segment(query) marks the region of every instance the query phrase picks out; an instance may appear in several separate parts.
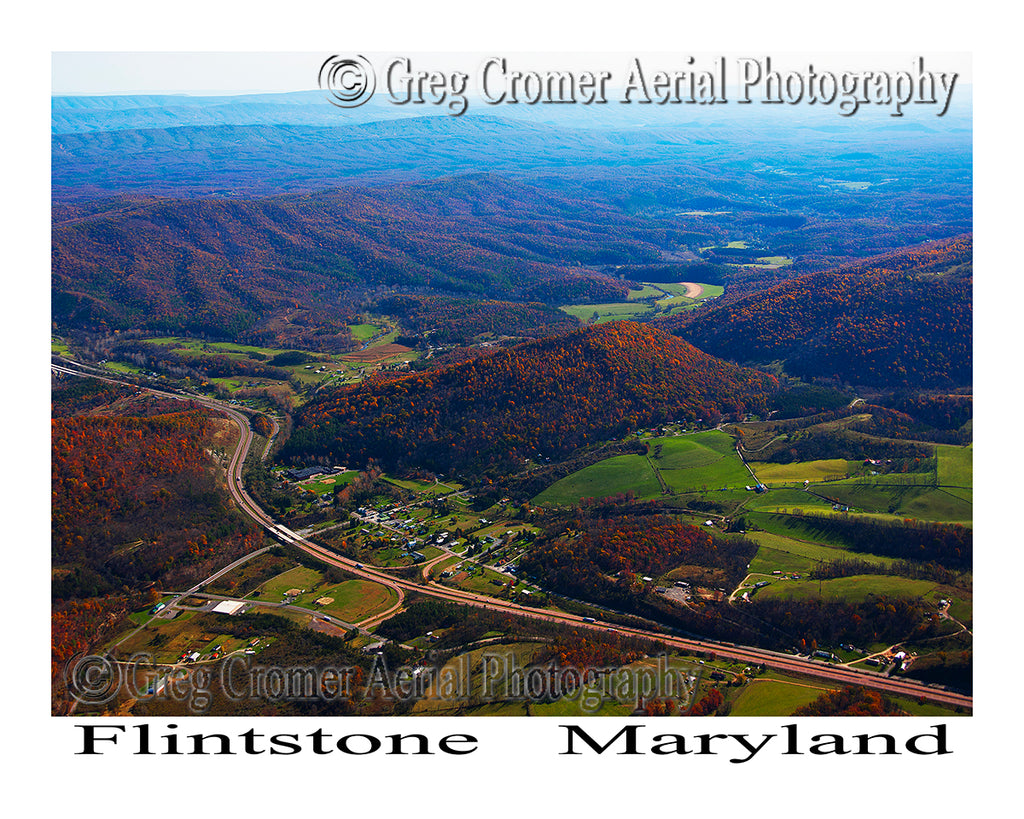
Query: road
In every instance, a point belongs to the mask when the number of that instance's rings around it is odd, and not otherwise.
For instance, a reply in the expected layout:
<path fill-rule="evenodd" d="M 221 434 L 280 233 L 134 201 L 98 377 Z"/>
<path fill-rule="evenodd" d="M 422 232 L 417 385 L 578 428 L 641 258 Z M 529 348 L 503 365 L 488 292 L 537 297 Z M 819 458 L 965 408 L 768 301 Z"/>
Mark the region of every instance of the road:
<path fill-rule="evenodd" d="M 905 678 L 888 678 L 873 672 L 833 666 L 788 654 L 726 643 L 688 638 L 584 618 L 579 615 L 538 609 L 428 582 L 420 583 L 399 579 L 341 556 L 298 535 L 279 524 L 250 498 L 242 483 L 242 469 L 254 436 L 246 417 L 228 404 L 201 396 L 170 393 L 144 388 L 159 395 L 193 401 L 224 413 L 238 425 L 240 434 L 237 447 L 228 465 L 228 482 L 230 493 L 240 509 L 280 541 L 290 544 L 325 563 L 343 569 L 350 574 L 379 583 L 394 590 L 399 601 L 387 611 L 373 617 L 374 623 L 399 610 L 408 591 L 454 602 L 550 623 L 559 623 L 583 629 L 627 635 L 660 642 L 670 647 L 690 652 L 713 653 L 720 657 L 832 682 L 870 687 L 891 694 L 930 701 L 953 707 L 973 708 L 973 700 L 971 696 L 915 682 Z M 53 366 L 56 370 L 74 375 L 93 376 L 92 372 L 83 372 L 61 366 Z M 137 387 L 137 385 L 105 378 L 105 380 Z"/>

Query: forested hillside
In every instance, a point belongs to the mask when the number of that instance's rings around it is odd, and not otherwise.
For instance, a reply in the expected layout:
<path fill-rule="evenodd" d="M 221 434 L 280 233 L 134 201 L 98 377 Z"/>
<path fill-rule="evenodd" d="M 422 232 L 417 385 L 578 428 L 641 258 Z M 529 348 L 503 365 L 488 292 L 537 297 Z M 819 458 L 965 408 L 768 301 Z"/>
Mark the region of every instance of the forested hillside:
<path fill-rule="evenodd" d="M 418 466 L 444 472 L 456 469 L 506 470 L 532 458 L 564 456 L 582 446 L 668 420 L 709 419 L 765 406 L 766 396 L 778 387 L 773 377 L 724 363 L 663 332 L 633 322 L 615 322 L 521 345 L 434 372 L 367 382 L 335 391 L 310 403 L 298 416 L 296 429 L 281 455 L 285 458 L 321 457 L 360 466 L 372 458 L 391 468 Z"/>
<path fill-rule="evenodd" d="M 805 378 L 830 378 L 848 383 L 891 387 L 960 387 L 972 383 L 972 321 L 971 236 L 907 251 L 853 266 L 806 275 L 737 299 L 727 299 L 697 314 L 670 319 L 663 325 L 711 354 L 743 363 L 766 363 L 782 360 L 787 373 Z"/>

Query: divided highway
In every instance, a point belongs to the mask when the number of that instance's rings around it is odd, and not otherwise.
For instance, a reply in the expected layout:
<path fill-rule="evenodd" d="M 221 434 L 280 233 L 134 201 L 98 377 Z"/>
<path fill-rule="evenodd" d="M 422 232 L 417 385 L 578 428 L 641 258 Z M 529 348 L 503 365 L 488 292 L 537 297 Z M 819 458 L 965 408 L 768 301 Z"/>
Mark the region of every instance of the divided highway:
<path fill-rule="evenodd" d="M 343 569 L 350 574 L 379 583 L 396 591 L 398 600 L 389 610 L 374 618 L 378 621 L 402 608 L 406 592 L 413 592 L 454 602 L 548 622 L 561 622 L 578 628 L 629 635 L 654 640 L 684 651 L 709 653 L 751 664 L 763 664 L 778 671 L 798 674 L 837 684 L 855 684 L 914 699 L 922 699 L 952 707 L 973 708 L 973 697 L 905 679 L 884 677 L 876 673 L 832 666 L 787 654 L 762 649 L 704 640 L 692 639 L 605 622 L 568 613 L 540 610 L 429 582 L 419 583 L 396 578 L 386 572 L 373 569 L 341 556 L 299 535 L 278 523 L 249 496 L 242 483 L 242 470 L 254 437 L 247 417 L 229 404 L 202 396 L 172 393 L 120 381 L 88 371 L 73 362 L 51 365 L 53 370 L 71 375 L 92 377 L 141 389 L 165 397 L 192 401 L 224 413 L 237 425 L 240 433 L 239 443 L 227 466 L 229 491 L 240 508 L 279 541 L 290 544 L 323 562 Z M 269 451 L 269 441 L 261 457 Z M 275 424 L 271 440 L 278 430 Z"/>

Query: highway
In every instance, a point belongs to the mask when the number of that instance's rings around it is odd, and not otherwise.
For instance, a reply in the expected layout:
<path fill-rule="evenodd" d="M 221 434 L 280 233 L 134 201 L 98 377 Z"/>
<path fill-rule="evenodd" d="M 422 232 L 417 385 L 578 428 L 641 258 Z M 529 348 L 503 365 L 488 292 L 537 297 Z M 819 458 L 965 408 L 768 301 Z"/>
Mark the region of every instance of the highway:
<path fill-rule="evenodd" d="M 407 591 L 463 604 L 552 623 L 563 623 L 577 628 L 628 635 L 660 642 L 670 647 L 690 652 L 713 653 L 720 657 L 766 667 L 782 672 L 793 673 L 834 683 L 859 685 L 914 699 L 922 699 L 951 707 L 973 708 L 973 697 L 903 678 L 891 678 L 872 672 L 832 666 L 789 654 L 713 641 L 685 638 L 660 632 L 628 627 L 568 613 L 537 609 L 429 582 L 419 583 L 396 578 L 383 571 L 370 568 L 344 557 L 297 534 L 278 523 L 249 496 L 242 483 L 242 469 L 254 436 L 246 416 L 228 404 L 202 396 L 170 393 L 106 377 L 81 369 L 73 362 L 52 366 L 52 370 L 73 375 L 92 377 L 141 389 L 166 397 L 192 401 L 224 413 L 236 423 L 240 433 L 239 443 L 227 466 L 229 491 L 239 508 L 265 529 L 278 541 L 292 545 L 323 562 L 343 569 L 350 574 L 379 583 L 396 591 L 398 602 L 372 620 L 378 621 L 400 610 Z"/>

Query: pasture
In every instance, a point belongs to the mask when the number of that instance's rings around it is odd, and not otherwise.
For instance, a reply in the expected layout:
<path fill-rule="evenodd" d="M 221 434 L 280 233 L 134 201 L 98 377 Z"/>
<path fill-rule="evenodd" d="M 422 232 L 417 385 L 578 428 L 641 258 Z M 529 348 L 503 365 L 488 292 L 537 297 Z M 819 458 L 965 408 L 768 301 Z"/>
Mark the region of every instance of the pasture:
<path fill-rule="evenodd" d="M 819 581 L 813 580 L 791 580 L 783 582 L 774 582 L 758 591 L 759 598 L 780 598 L 796 600 L 807 600 L 816 599 L 844 601 L 850 603 L 862 602 L 873 595 L 912 597 L 922 597 L 933 591 L 937 584 L 928 580 L 918 580 L 890 575 L 873 575 L 856 575 Z"/>

